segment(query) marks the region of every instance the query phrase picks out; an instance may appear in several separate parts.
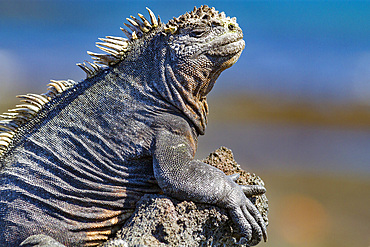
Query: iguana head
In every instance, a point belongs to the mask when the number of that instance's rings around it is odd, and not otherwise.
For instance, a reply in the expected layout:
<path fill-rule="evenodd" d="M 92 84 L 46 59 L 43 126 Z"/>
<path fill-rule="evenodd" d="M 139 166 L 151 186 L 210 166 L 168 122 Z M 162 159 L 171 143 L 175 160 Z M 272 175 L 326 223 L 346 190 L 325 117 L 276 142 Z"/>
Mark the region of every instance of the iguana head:
<path fill-rule="evenodd" d="M 245 46 L 242 30 L 236 22 L 236 18 L 226 17 L 224 12 L 220 13 L 213 8 L 207 6 L 203 6 L 177 18 L 171 19 L 163 30 L 168 34 L 168 45 L 170 48 L 170 55 L 174 65 L 178 65 L 178 71 L 196 79 L 196 83 L 193 87 L 192 91 L 195 97 L 204 97 L 211 89 L 215 81 L 221 72 L 231 66 L 236 62 Z"/>
<path fill-rule="evenodd" d="M 162 99 L 173 105 L 183 112 L 195 126 L 199 133 L 203 134 L 205 128 L 208 111 L 206 96 L 212 88 L 220 73 L 231 66 L 236 62 L 245 46 L 242 31 L 236 22 L 236 18 L 226 17 L 225 12 L 220 13 L 213 8 L 202 6 L 171 20 L 166 25 L 160 22 L 149 8 L 150 22 L 142 15 L 138 13 L 139 19 L 132 16 L 126 20 L 131 24 L 125 24 L 132 32 L 122 28 L 121 29 L 129 39 L 109 36 L 99 39 L 105 42 L 98 42 L 97 46 L 109 54 L 100 54 L 88 52 L 96 62 L 90 66 L 83 64 L 77 64 L 86 72 L 88 77 L 92 77 L 100 70 L 96 68 L 96 63 L 107 65 L 111 67 L 132 68 L 136 66 L 133 70 L 142 71 L 141 76 L 151 74 L 149 77 L 140 80 L 159 93 Z M 130 73 L 127 69 L 124 73 Z"/>
<path fill-rule="evenodd" d="M 234 64 L 240 56 L 245 44 L 242 31 L 236 22 L 236 18 L 226 17 L 225 13 L 220 13 L 213 8 L 207 6 L 203 6 L 172 20 L 170 20 L 164 27 L 168 47 L 167 51 L 168 61 L 166 70 L 164 74 L 171 75 L 169 80 L 182 95 L 182 99 L 178 99 L 177 105 L 192 121 L 196 127 L 199 134 L 203 134 L 207 122 L 208 106 L 206 100 L 206 96 L 210 91 L 221 72 Z"/>

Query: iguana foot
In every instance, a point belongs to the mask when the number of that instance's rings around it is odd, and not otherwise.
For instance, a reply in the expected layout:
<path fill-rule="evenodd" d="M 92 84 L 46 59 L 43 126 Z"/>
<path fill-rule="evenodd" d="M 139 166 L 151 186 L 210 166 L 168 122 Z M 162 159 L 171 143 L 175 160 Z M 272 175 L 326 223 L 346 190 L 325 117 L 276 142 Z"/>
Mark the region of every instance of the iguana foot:
<path fill-rule="evenodd" d="M 232 192 L 228 200 L 227 207 L 231 216 L 232 220 L 239 226 L 239 229 L 243 236 L 240 240 L 240 244 L 245 244 L 249 246 L 253 246 L 258 244 L 262 239 L 267 242 L 267 236 L 266 225 L 260 213 L 255 206 L 249 199 L 248 197 L 265 193 L 266 189 L 260 185 L 237 185 Z M 239 178 L 239 174 L 234 174 L 227 177 L 234 182 Z"/>
<path fill-rule="evenodd" d="M 20 244 L 20 247 L 65 247 L 65 246 L 54 239 L 48 236 L 41 234 L 37 235 L 33 235 L 29 237 Z"/>

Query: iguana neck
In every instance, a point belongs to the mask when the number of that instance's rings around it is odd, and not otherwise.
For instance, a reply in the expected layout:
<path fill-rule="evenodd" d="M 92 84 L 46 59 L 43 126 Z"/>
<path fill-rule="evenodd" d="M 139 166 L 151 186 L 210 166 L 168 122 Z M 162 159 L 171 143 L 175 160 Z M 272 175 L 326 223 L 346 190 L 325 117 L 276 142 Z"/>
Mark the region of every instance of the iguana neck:
<path fill-rule="evenodd" d="M 203 135 L 204 134 L 207 122 L 208 109 L 206 99 L 205 97 L 200 97 L 199 92 L 200 88 L 196 85 L 202 85 L 193 77 L 187 77 L 182 71 L 180 72 L 177 68 L 173 68 L 168 63 L 162 72 L 165 78 L 166 82 L 164 85 L 165 88 L 161 92 L 164 97 L 168 98 L 172 98 L 172 102 L 177 108 L 181 110 L 194 125 L 199 135 Z"/>
<path fill-rule="evenodd" d="M 205 95 L 204 93 L 206 89 L 204 87 L 214 83 L 209 78 L 210 72 L 206 69 L 197 68 L 195 71 L 193 66 L 190 70 L 191 65 L 185 64 L 175 64 L 170 60 L 171 56 L 167 54 L 167 49 L 163 46 L 161 61 L 159 68 L 160 76 L 159 80 L 155 84 L 155 88 L 159 95 L 183 113 L 194 126 L 199 135 L 204 135 L 207 122 L 208 107 Z"/>
<path fill-rule="evenodd" d="M 132 47 L 125 60 L 118 64 L 112 71 L 117 77 L 121 74 L 130 77 L 134 87 L 150 97 L 156 95 L 166 104 L 170 105 L 186 116 L 188 120 L 192 123 L 200 136 L 204 134 L 207 121 L 208 108 L 204 92 L 211 90 L 206 89 L 214 82 L 210 79 L 210 71 L 207 69 L 196 68 L 190 64 L 174 64 L 169 53 L 165 36 L 158 35 L 150 40 L 145 40 L 134 47 Z"/>

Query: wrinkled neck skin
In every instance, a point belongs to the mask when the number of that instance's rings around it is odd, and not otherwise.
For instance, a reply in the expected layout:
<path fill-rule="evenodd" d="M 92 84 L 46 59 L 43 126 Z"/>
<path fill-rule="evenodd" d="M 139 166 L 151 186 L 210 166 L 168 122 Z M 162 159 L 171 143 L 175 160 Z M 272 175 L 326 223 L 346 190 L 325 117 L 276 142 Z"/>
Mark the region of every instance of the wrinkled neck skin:
<path fill-rule="evenodd" d="M 160 77 L 155 86 L 155 88 L 160 95 L 183 113 L 194 126 L 199 135 L 203 135 L 207 124 L 208 106 L 206 99 L 206 96 L 211 89 L 222 70 L 218 71 L 214 69 L 214 64 L 210 59 L 205 56 L 199 57 L 196 59 L 182 59 L 178 58 L 168 45 L 162 45 L 159 59 L 160 63 L 159 70 Z M 163 40 L 160 44 L 168 44 L 168 40 Z M 161 37 L 162 39 L 166 39 L 166 37 Z"/>
<path fill-rule="evenodd" d="M 204 54 L 195 59 L 179 59 L 168 45 L 167 37 L 163 34 L 155 36 L 150 42 L 143 41 L 141 45 L 136 47 L 135 50 L 131 50 L 128 61 L 124 61 L 117 67 L 119 73 L 132 76 L 133 81 L 137 81 L 136 86 L 149 97 L 155 96 L 156 101 L 161 100 L 166 104 L 169 104 L 176 108 L 179 112 L 185 115 L 189 122 L 193 124 L 199 135 L 203 135 L 207 124 L 208 106 L 206 100 L 206 96 L 213 86 L 220 73 L 225 69 L 222 65 L 215 66 L 216 62 L 212 61 L 212 57 L 208 57 Z"/>
<path fill-rule="evenodd" d="M 206 92 L 209 85 L 212 87 L 216 78 L 212 81 L 210 77 L 211 71 L 209 66 L 199 66 L 199 64 L 191 63 L 181 63 L 179 64 L 173 63 L 168 55 L 171 52 L 167 52 L 167 56 L 163 58 L 163 65 L 160 69 L 161 77 L 161 84 L 157 86 L 158 91 L 163 97 L 167 99 L 191 121 L 199 134 L 202 135 L 204 134 L 207 122 L 208 108 L 206 97 Z"/>

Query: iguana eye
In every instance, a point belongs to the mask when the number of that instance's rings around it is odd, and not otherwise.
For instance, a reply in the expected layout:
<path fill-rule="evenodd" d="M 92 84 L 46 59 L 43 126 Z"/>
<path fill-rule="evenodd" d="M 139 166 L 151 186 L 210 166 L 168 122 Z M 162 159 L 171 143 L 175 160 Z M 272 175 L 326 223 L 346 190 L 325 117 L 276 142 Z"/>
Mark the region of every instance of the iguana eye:
<path fill-rule="evenodd" d="M 192 37 L 194 37 L 198 38 L 204 35 L 205 34 L 205 30 L 198 30 L 200 29 L 191 31 L 189 35 Z"/>
<path fill-rule="evenodd" d="M 232 31 L 236 29 L 236 26 L 234 24 L 230 23 L 229 25 L 228 23 L 228 27 L 230 31 Z"/>

